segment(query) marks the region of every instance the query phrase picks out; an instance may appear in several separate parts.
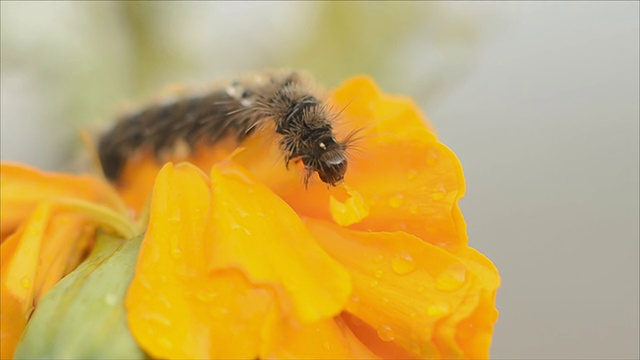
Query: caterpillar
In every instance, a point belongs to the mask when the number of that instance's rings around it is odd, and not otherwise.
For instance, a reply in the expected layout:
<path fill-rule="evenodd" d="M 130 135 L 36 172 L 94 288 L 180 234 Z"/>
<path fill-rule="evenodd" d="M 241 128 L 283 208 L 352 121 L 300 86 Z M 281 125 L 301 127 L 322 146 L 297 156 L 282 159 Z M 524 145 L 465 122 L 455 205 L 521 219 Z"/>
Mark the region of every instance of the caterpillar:
<path fill-rule="evenodd" d="M 341 114 L 326 103 L 325 97 L 309 76 L 296 71 L 278 71 L 245 76 L 235 80 L 220 84 L 203 93 L 189 95 L 162 103 L 153 104 L 121 117 L 112 128 L 101 136 L 98 143 L 98 154 L 105 177 L 116 183 L 128 158 L 141 149 L 150 149 L 159 162 L 162 154 L 178 144 L 186 144 L 190 149 L 202 140 L 212 145 L 231 136 L 240 144 L 253 132 L 268 121 L 272 120 L 286 168 L 293 162 L 302 162 L 304 166 L 303 181 L 306 187 L 314 173 L 318 173 L 320 180 L 330 186 L 335 186 L 343 181 L 347 168 L 347 150 L 357 131 L 353 131 L 342 140 L 337 140 L 334 131 L 334 123 Z"/>

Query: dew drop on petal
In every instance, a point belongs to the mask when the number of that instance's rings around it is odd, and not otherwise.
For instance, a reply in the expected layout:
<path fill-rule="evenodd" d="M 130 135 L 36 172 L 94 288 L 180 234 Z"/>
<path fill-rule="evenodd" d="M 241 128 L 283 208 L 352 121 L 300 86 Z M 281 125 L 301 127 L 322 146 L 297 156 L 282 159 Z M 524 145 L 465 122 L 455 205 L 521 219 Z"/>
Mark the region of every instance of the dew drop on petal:
<path fill-rule="evenodd" d="M 217 295 L 217 293 L 209 291 L 205 289 L 201 289 L 196 292 L 196 299 L 202 302 L 210 302 L 214 300 Z"/>
<path fill-rule="evenodd" d="M 391 197 L 390 197 L 388 201 L 390 207 L 391 206 L 393 208 L 399 208 L 402 204 L 404 201 L 404 195 L 400 193 L 398 193 Z"/>
<path fill-rule="evenodd" d="M 380 269 L 378 270 L 376 270 L 375 274 L 374 272 L 374 276 L 378 279 L 382 278 L 383 274 L 384 276 L 384 271 Z"/>
<path fill-rule="evenodd" d="M 432 196 L 431 196 L 434 201 L 439 201 L 445 198 L 445 194 L 441 192 L 435 192 L 437 193 L 433 193 Z"/>
<path fill-rule="evenodd" d="M 177 246 L 171 248 L 171 254 L 172 258 L 177 260 L 181 258 L 182 256 L 182 250 Z"/>
<path fill-rule="evenodd" d="M 384 260 L 384 255 L 380 254 L 378 254 L 373 258 L 373 262 L 377 264 L 379 264 L 383 262 Z"/>
<path fill-rule="evenodd" d="M 436 279 L 435 286 L 437 290 L 444 291 L 454 291 L 460 288 L 464 284 L 466 280 L 467 270 L 465 266 L 459 263 L 454 263 L 441 273 Z"/>
<path fill-rule="evenodd" d="M 424 286 L 420 286 L 417 288 L 417 292 L 419 293 L 423 293 L 425 291 L 425 287 Z"/>
<path fill-rule="evenodd" d="M 428 316 L 437 317 L 445 315 L 449 313 L 450 308 L 450 304 L 443 301 L 440 301 L 428 306 L 427 310 L 427 314 Z"/>
<path fill-rule="evenodd" d="M 379 284 L 379 281 L 376 279 L 374 279 L 370 281 L 370 286 L 375 287 Z"/>
<path fill-rule="evenodd" d="M 330 350 L 331 349 L 331 345 L 328 341 L 324 341 L 322 344 L 322 347 L 327 350 Z"/>
<path fill-rule="evenodd" d="M 387 325 L 382 325 L 378 327 L 377 327 L 376 331 L 380 339 L 387 342 L 392 341 L 395 339 L 395 335 L 392 329 Z"/>
<path fill-rule="evenodd" d="M 360 298 L 356 296 L 355 296 L 350 299 L 350 303 L 348 305 L 348 309 L 352 312 L 354 312 L 360 309 Z"/>
<path fill-rule="evenodd" d="M 428 166 L 434 166 L 436 163 L 438 156 L 437 151 L 433 149 L 429 149 L 427 153 L 427 158 L 426 162 Z"/>
<path fill-rule="evenodd" d="M 24 289 L 29 289 L 31 285 L 31 280 L 27 277 L 26 276 L 22 278 L 20 284 Z"/>
<path fill-rule="evenodd" d="M 407 178 L 408 180 L 412 180 L 416 178 L 418 175 L 418 171 L 413 169 L 411 170 L 409 170 L 407 174 Z"/>
<path fill-rule="evenodd" d="M 419 212 L 419 208 L 417 204 L 412 204 L 409 208 L 409 212 L 413 215 L 417 215 Z"/>
<path fill-rule="evenodd" d="M 399 275 L 405 275 L 410 273 L 415 270 L 416 264 L 414 260 L 410 254 L 406 252 L 401 252 L 396 254 L 392 260 L 391 263 L 392 270 Z"/>
<path fill-rule="evenodd" d="M 331 194 L 330 199 L 329 210 L 334 221 L 341 226 L 348 226 L 360 222 L 369 215 L 370 209 L 369 204 L 365 203 L 363 196 L 358 192 L 347 187 L 347 194 L 350 196 L 343 202 L 340 201 Z"/>

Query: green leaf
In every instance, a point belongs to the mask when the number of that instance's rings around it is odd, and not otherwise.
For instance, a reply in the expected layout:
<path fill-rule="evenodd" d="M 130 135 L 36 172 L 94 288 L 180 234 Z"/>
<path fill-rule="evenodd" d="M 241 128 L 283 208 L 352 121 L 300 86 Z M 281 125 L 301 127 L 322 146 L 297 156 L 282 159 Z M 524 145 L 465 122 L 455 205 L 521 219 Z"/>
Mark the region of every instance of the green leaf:
<path fill-rule="evenodd" d="M 125 294 L 133 277 L 138 252 L 142 236 L 126 241 L 102 233 L 98 238 L 94 249 L 87 259 L 71 273 L 64 278 L 42 298 L 26 328 L 15 352 L 15 358 L 65 358 L 84 359 L 107 358 L 146 359 L 146 355 L 138 346 L 129 331 L 124 303 Z"/>

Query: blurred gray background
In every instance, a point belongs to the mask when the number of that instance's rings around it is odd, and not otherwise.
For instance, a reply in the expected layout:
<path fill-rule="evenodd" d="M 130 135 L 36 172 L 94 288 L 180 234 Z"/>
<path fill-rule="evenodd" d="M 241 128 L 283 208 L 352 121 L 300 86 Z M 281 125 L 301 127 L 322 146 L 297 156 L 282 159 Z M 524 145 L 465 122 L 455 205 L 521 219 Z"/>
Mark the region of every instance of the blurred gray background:
<path fill-rule="evenodd" d="M 205 84 L 216 78 L 269 67 L 290 67 L 310 70 L 325 86 L 332 87 L 353 74 L 371 74 L 386 92 L 409 94 L 419 103 L 439 132 L 440 138 L 457 153 L 464 167 L 469 190 L 462 204 L 472 245 L 496 262 L 504 281 L 497 298 L 500 313 L 491 354 L 496 359 L 571 358 L 639 358 L 639 2 L 518 2 L 514 3 L 422 2 L 398 3 L 364 2 L 334 3 L 312 2 L 255 3 L 85 2 L 1 2 L 1 159 L 25 162 L 46 169 L 65 170 L 79 147 L 77 127 L 101 127 L 122 106 L 145 98 L 170 83 Z"/>

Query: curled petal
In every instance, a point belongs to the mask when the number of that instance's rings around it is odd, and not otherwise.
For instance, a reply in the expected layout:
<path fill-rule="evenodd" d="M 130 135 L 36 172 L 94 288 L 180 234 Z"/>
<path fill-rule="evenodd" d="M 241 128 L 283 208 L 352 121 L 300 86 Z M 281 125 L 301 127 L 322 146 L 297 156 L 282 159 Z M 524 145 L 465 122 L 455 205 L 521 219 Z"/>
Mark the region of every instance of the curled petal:
<path fill-rule="evenodd" d="M 2 242 L 11 233 L 16 230 L 19 225 L 35 208 L 41 202 L 63 197 L 68 198 L 82 199 L 105 205 L 119 212 L 126 212 L 124 206 L 117 194 L 107 183 L 91 176 L 78 176 L 63 174 L 42 172 L 36 169 L 20 164 L 1 162 L 0 167 L 0 191 L 3 195 L 0 199 L 0 225 Z"/>
<path fill-rule="evenodd" d="M 207 252 L 210 270 L 221 269 L 240 266 L 253 281 L 268 284 L 279 284 L 288 297 L 292 300 L 297 316 L 305 323 L 313 322 L 339 314 L 347 300 L 351 287 L 349 277 L 342 267 L 338 264 L 319 247 L 296 213 L 284 202 L 263 185 L 253 180 L 249 174 L 239 167 L 226 163 L 212 169 L 211 179 L 213 191 L 213 208 Z"/>
<path fill-rule="evenodd" d="M 451 150 L 439 142 L 415 104 L 410 99 L 381 94 L 373 82 L 366 78 L 355 78 L 336 88 L 331 99 L 337 107 L 345 109 L 342 115 L 342 134 L 362 127 L 361 137 L 352 145 L 357 149 L 351 156 L 343 187 L 327 188 L 315 175 L 314 180 L 306 190 L 300 183 L 300 169 L 285 170 L 275 141 L 267 141 L 268 137 L 257 134 L 245 142 L 247 149 L 234 158 L 283 199 L 301 215 L 329 220 L 355 229 L 377 231 L 405 231 L 439 246 L 450 246 L 465 245 L 467 240 L 465 224 L 457 204 L 465 191 L 464 177 L 459 160 Z"/>
<path fill-rule="evenodd" d="M 46 202 L 37 206 L 26 223 L 15 232 L 0 246 L 2 275 L 1 280 L 2 305 L 1 309 L 2 349 L 3 358 L 10 357 L 34 307 L 42 296 L 59 280 L 76 267 L 93 239 L 96 227 L 100 222 L 100 213 L 61 212 L 61 204 L 53 202 Z"/>
<path fill-rule="evenodd" d="M 127 296 L 128 317 L 132 332 L 143 348 L 154 356 L 192 358 L 242 358 L 267 356 L 277 350 L 281 340 L 290 327 L 323 320 L 338 314 L 343 308 L 351 289 L 348 274 L 316 244 L 300 220 L 290 208 L 263 186 L 254 182 L 246 171 L 229 164 L 212 169 L 211 182 L 194 166 L 186 164 L 175 166 L 167 164 L 159 174 L 154 188 L 149 225 L 140 253 L 135 276 Z"/>
<path fill-rule="evenodd" d="M 283 339 L 279 348 L 271 358 L 286 359 L 376 359 L 379 357 L 372 352 L 355 336 L 342 317 L 337 317 L 333 319 L 326 319 L 319 322 L 295 328 L 291 328 Z"/>
<path fill-rule="evenodd" d="M 481 304 L 481 293 L 492 289 L 486 289 L 476 273 L 460 259 L 444 250 L 405 233 L 368 233 L 344 229 L 326 222 L 308 219 L 307 225 L 320 244 L 349 271 L 353 279 L 354 289 L 351 300 L 347 306 L 347 311 L 363 321 L 375 330 L 381 340 L 393 343 L 417 357 L 446 357 L 468 353 L 480 353 L 488 351 L 488 343 L 458 343 L 458 328 L 460 324 L 469 319 L 482 330 L 480 336 L 490 337 L 495 318 L 490 317 L 482 319 L 472 314 Z M 472 349 L 465 349 L 464 346 L 479 346 Z M 488 307 L 493 309 L 493 302 L 487 302 Z"/>

